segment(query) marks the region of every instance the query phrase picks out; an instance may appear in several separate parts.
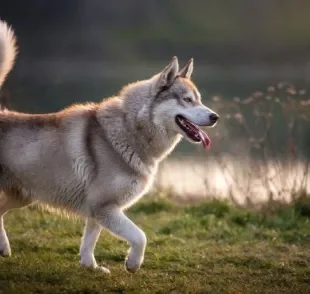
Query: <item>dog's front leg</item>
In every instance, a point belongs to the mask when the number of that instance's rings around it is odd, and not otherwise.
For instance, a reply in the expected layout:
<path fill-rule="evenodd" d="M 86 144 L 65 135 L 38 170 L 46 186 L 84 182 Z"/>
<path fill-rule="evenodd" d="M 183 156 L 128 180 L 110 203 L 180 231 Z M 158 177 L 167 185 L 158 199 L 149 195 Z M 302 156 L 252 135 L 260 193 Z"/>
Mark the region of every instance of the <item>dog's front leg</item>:
<path fill-rule="evenodd" d="M 131 246 L 126 259 L 125 264 L 126 269 L 130 272 L 134 272 L 138 270 L 143 262 L 145 249 L 147 241 L 145 233 L 134 224 L 123 212 L 118 206 L 112 205 L 108 205 L 95 212 L 95 219 L 104 227 L 116 236 L 129 242 Z"/>
<path fill-rule="evenodd" d="M 94 251 L 96 243 L 100 235 L 101 229 L 102 231 L 102 226 L 96 221 L 90 218 L 89 217 L 86 221 L 84 231 L 80 248 L 80 253 L 81 259 L 80 264 L 83 266 L 89 267 L 102 270 L 105 273 L 110 273 L 110 272 L 107 268 L 99 266 L 98 265 L 95 259 L 94 255 Z"/>

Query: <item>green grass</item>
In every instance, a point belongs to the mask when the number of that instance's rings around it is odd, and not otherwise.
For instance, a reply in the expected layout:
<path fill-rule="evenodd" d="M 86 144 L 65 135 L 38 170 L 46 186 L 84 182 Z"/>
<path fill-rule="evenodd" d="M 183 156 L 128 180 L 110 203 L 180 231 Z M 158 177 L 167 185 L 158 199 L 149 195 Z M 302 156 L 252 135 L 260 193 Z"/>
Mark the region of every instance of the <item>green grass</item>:
<path fill-rule="evenodd" d="M 152 200 L 146 199 L 130 209 L 128 213 L 133 221 L 147 233 L 148 243 L 143 266 L 136 274 L 130 274 L 125 271 L 123 263 L 128 248 L 127 244 L 103 232 L 96 248 L 97 261 L 111 270 L 111 275 L 107 276 L 97 271 L 79 267 L 78 251 L 82 228 L 82 221 L 65 219 L 61 217 L 28 208 L 11 212 L 6 215 L 5 221 L 13 253 L 12 258 L 0 258 L 0 293 L 100 293 L 104 292 L 135 293 L 310 293 L 310 210 L 309 202 L 297 201 L 291 205 L 272 206 L 259 211 L 232 207 L 224 202 L 215 201 L 192 205 L 179 205 L 163 200 Z"/>

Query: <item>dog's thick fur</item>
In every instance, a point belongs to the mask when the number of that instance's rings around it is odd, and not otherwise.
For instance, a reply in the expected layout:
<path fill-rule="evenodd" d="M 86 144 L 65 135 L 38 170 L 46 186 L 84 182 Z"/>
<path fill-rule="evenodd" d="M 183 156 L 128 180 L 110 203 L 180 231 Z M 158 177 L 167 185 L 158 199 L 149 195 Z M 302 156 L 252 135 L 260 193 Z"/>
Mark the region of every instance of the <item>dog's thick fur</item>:
<path fill-rule="evenodd" d="M 117 96 L 106 99 L 100 103 L 75 105 L 56 113 L 46 114 L 27 114 L 6 110 L 0 111 L 0 187 L 1 191 L 0 202 L 0 251 L 3 256 L 12 254 L 3 222 L 3 216 L 8 210 L 22 207 L 37 202 L 64 209 L 85 217 L 86 223 L 80 249 L 81 265 L 100 269 L 107 273 L 108 269 L 98 266 L 94 257 L 94 249 L 102 227 L 130 243 L 131 247 L 126 262 L 126 269 L 132 272 L 138 270 L 143 261 L 146 242 L 146 235 L 123 213 L 124 209 L 130 206 L 148 191 L 153 181 L 158 165 L 173 149 L 183 136 L 190 140 L 176 123 L 176 115 L 183 115 L 196 124 L 210 126 L 214 124 L 214 119 L 210 121 L 210 115 L 215 113 L 201 103 L 199 92 L 190 79 L 193 68 L 193 59 L 179 72 L 177 57 L 174 57 L 169 65 L 160 73 L 147 80 L 139 81 L 125 87 Z M 0 87 L 13 65 L 16 53 L 15 38 L 13 32 L 4 22 L 0 22 Z"/>

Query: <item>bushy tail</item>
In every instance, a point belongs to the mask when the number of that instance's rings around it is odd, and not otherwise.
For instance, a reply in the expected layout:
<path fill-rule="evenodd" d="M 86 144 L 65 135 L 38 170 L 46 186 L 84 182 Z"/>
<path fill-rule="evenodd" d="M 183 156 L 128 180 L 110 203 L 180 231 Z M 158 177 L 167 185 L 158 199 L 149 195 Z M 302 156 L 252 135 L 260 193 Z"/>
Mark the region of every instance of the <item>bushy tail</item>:
<path fill-rule="evenodd" d="M 14 33 L 14 31 L 8 26 L 6 22 L 0 20 L 0 87 L 1 87 L 6 78 L 7 75 L 13 67 L 15 59 L 17 53 L 16 40 Z"/>

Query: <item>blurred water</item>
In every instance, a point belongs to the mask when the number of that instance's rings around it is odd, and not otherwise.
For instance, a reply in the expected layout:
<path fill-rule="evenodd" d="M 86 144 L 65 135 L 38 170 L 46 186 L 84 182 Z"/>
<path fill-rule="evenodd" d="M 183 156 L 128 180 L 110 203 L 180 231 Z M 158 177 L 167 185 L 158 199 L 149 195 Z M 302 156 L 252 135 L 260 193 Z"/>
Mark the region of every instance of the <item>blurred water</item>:
<path fill-rule="evenodd" d="M 183 200 L 194 200 L 212 198 L 230 199 L 240 204 L 250 201 L 254 203 L 261 203 L 271 199 L 275 200 L 288 201 L 292 200 L 292 195 L 303 190 L 309 193 L 310 187 L 308 179 L 308 163 L 300 161 L 291 163 L 272 160 L 265 162 L 254 160 L 250 158 L 226 156 L 206 158 L 194 158 L 186 159 L 183 157 L 169 159 L 161 165 L 157 180 L 157 187 L 161 190 L 171 189 L 175 196 Z"/>

